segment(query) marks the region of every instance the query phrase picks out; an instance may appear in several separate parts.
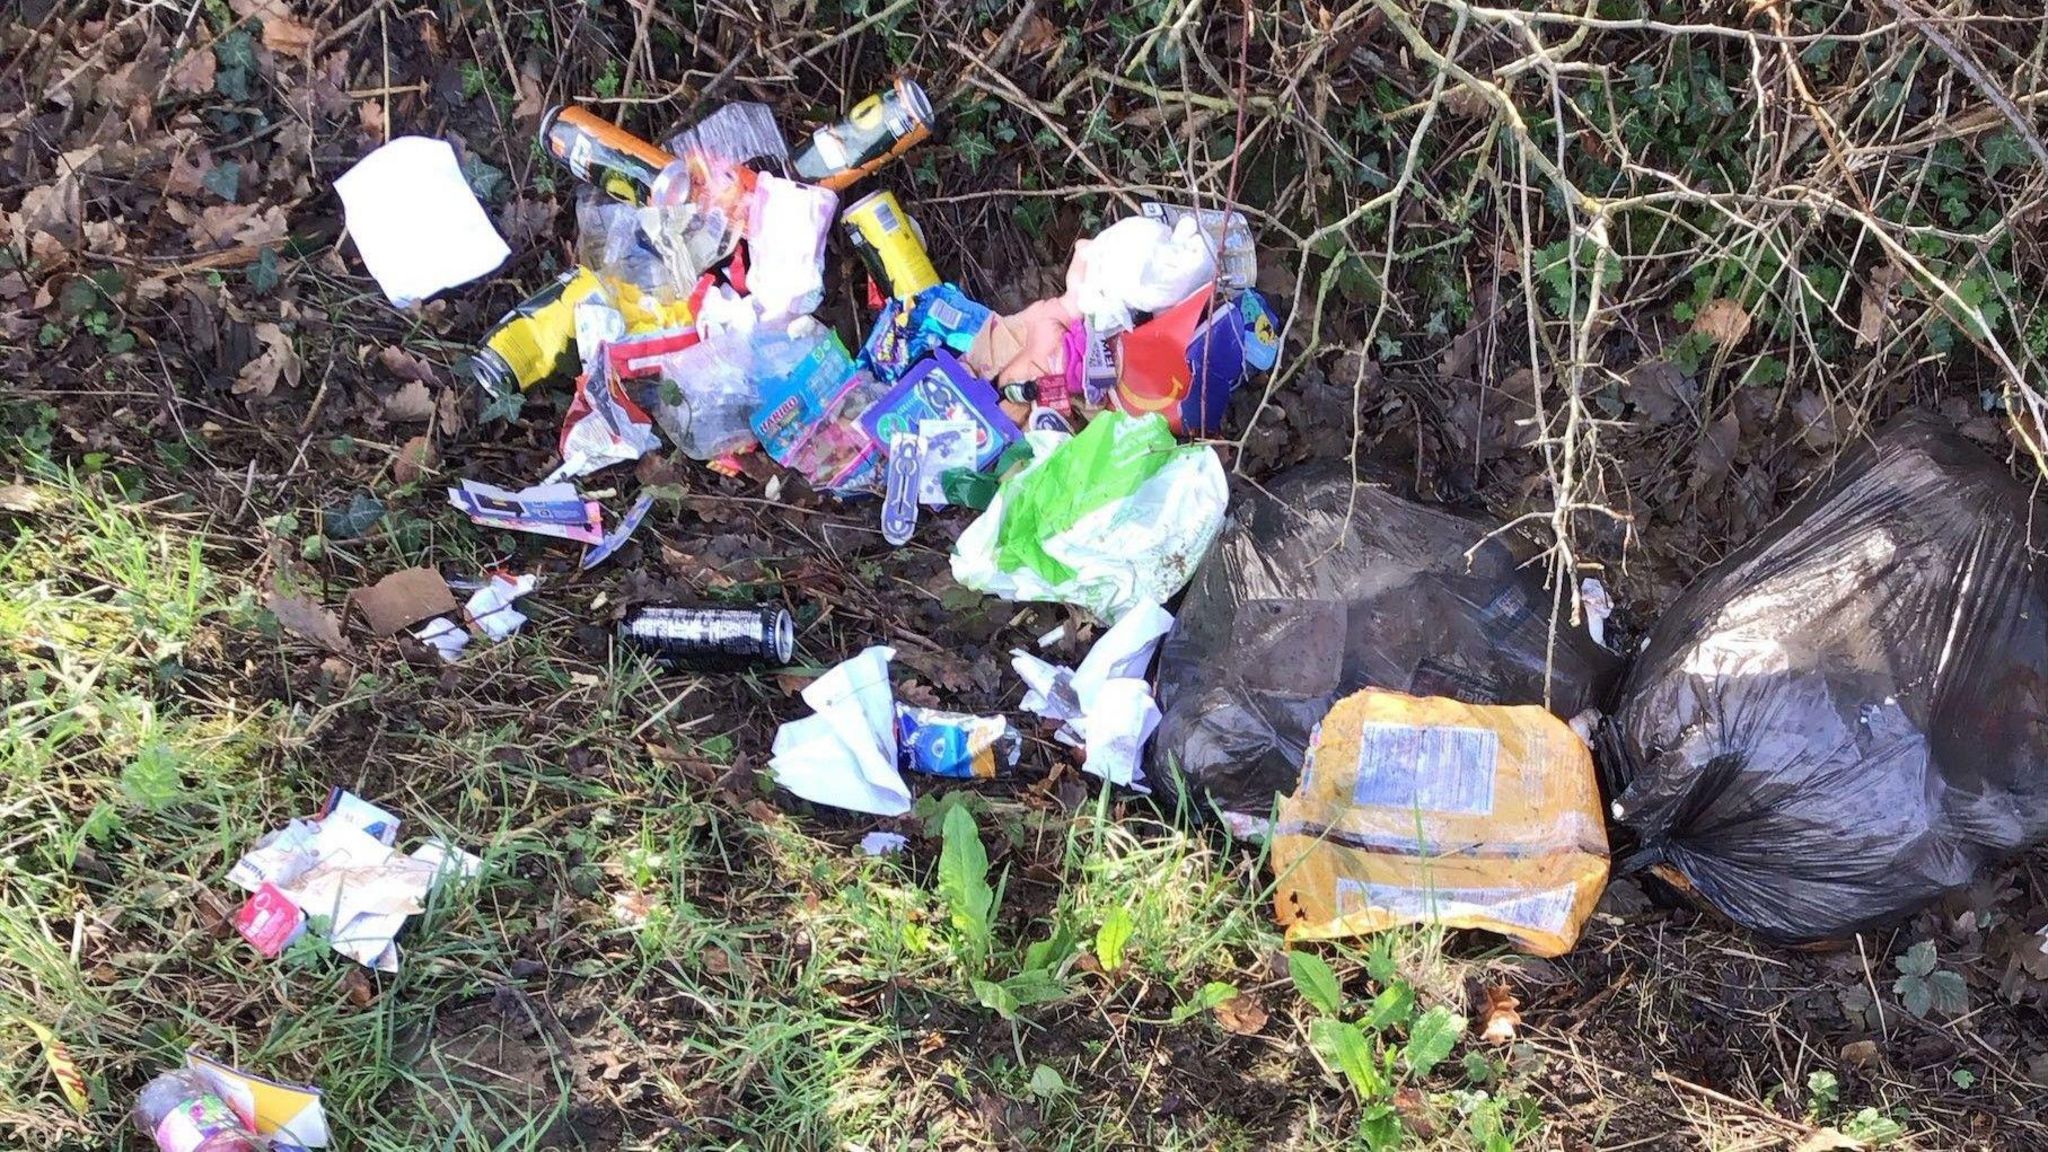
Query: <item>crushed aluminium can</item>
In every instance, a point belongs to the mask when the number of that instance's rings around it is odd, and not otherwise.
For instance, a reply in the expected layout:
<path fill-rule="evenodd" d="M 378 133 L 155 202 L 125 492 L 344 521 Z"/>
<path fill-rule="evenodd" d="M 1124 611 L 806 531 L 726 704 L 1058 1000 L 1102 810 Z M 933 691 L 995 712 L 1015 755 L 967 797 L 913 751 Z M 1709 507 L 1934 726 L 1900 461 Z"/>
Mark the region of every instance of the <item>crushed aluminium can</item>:
<path fill-rule="evenodd" d="M 869 194 L 848 207 L 839 217 L 844 230 L 877 282 L 891 297 L 906 301 L 942 283 L 924 245 L 894 193 L 886 190 Z"/>
<path fill-rule="evenodd" d="M 933 114 L 928 96 L 916 82 L 901 77 L 891 88 L 863 99 L 843 120 L 819 129 L 792 158 L 791 166 L 799 179 L 838 191 L 845 189 L 930 136 Z"/>
<path fill-rule="evenodd" d="M 621 643 L 668 667 L 704 670 L 727 670 L 749 666 L 787 666 L 794 654 L 794 622 L 789 610 L 777 605 L 738 607 L 719 605 L 655 605 L 638 608 L 618 624 L 617 636 Z"/>
<path fill-rule="evenodd" d="M 659 176 L 675 158 L 659 147 L 580 107 L 562 104 L 544 114 L 538 136 L 544 148 L 579 179 L 602 190 L 615 199 L 642 206 L 651 200 Z"/>

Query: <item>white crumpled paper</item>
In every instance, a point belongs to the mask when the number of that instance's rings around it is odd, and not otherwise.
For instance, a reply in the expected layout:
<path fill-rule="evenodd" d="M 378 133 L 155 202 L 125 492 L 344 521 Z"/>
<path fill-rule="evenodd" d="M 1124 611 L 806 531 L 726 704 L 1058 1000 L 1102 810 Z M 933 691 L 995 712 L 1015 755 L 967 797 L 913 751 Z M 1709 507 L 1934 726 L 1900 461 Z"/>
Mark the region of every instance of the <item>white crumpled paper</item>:
<path fill-rule="evenodd" d="M 529 619 L 514 607 L 515 600 L 531 593 L 537 585 L 537 576 L 525 574 L 514 577 L 503 573 L 491 573 L 485 585 L 471 596 L 465 604 L 465 613 L 471 625 L 494 642 L 500 642 L 515 634 Z"/>
<path fill-rule="evenodd" d="M 443 140 L 403 135 L 372 151 L 334 182 L 344 208 L 347 227 L 369 272 L 394 306 L 407 307 L 446 289 L 472 281 L 499 267 L 510 252 L 466 183 L 451 146 Z"/>
<path fill-rule="evenodd" d="M 1078 251 L 1069 272 L 1068 295 L 1084 317 L 1091 332 L 1105 336 L 1132 329 L 1135 313 L 1161 311 L 1183 301 L 1217 277 L 1216 257 L 1193 214 L 1171 225 L 1147 216 L 1130 217 L 1111 224 Z"/>
<path fill-rule="evenodd" d="M 910 794 L 897 768 L 895 705 L 888 669 L 895 653 L 892 648 L 876 645 L 830 669 L 801 693 L 815 715 L 783 724 L 776 735 L 769 765 L 777 784 L 814 803 L 883 816 L 901 815 L 911 810 Z"/>
<path fill-rule="evenodd" d="M 1070 745 L 1085 748 L 1084 771 L 1116 784 L 1149 793 L 1142 769 L 1142 750 L 1159 724 L 1160 713 L 1145 674 L 1158 645 L 1173 625 L 1173 616 L 1155 603 L 1144 602 L 1132 608 L 1098 639 L 1077 670 L 1052 664 L 1020 649 L 1012 651 L 1013 668 L 1030 688 L 1020 706 L 1030 712 L 1062 723 L 1055 737 Z"/>
<path fill-rule="evenodd" d="M 399 952 L 394 938 L 410 915 L 422 911 L 427 894 L 450 875 L 475 876 L 482 866 L 479 858 L 433 839 L 406 855 L 394 851 L 399 822 L 395 816 L 345 791 L 335 791 L 323 818 L 295 821 L 258 841 L 230 870 L 228 880 L 252 894 L 267 883 L 308 916 L 328 918 L 328 942 L 338 952 L 366 966 L 387 972 L 399 971 Z"/>

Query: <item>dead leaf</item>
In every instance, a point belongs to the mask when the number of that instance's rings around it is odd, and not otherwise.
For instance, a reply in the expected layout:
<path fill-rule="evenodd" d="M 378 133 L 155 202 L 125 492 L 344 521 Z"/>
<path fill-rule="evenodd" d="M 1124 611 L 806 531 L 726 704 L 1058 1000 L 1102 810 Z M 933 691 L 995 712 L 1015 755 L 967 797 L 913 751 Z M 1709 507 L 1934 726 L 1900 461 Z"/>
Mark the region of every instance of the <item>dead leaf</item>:
<path fill-rule="evenodd" d="M 1445 92 L 1442 101 L 1443 108 L 1453 117 L 1475 119 L 1490 115 L 1493 110 L 1493 104 L 1483 93 L 1473 87 L 1462 84 Z"/>
<path fill-rule="evenodd" d="M 44 504 L 44 498 L 38 489 L 26 485 L 14 484 L 0 486 L 0 511 L 25 514 L 33 514 L 41 510 Z"/>
<path fill-rule="evenodd" d="M 1732 465 L 1740 437 L 1740 422 L 1732 410 L 1708 426 L 1696 449 L 1694 470 L 1690 482 L 1691 489 L 1696 492 L 1707 491 L 1717 487 L 1727 475 Z"/>
<path fill-rule="evenodd" d="M 1850 433 L 1853 414 L 1814 391 L 1807 390 L 1800 393 L 1792 402 L 1792 410 L 1798 421 L 1801 439 L 1810 447 L 1818 451 L 1828 451 L 1845 441 Z"/>
<path fill-rule="evenodd" d="M 536 121 L 546 111 L 548 104 L 540 71 L 536 61 L 529 59 L 520 69 L 516 79 L 516 85 L 518 98 L 512 113 L 514 119 L 520 122 Z"/>
<path fill-rule="evenodd" d="M 380 100 L 363 100 L 357 106 L 358 118 L 363 131 L 374 141 L 382 142 L 388 138 L 388 127 L 384 105 Z"/>
<path fill-rule="evenodd" d="M 1653 359 L 1640 362 L 1626 374 L 1626 399 L 1654 425 L 1665 425 L 1691 413 L 1698 399 L 1698 385 L 1668 360 Z"/>
<path fill-rule="evenodd" d="M 1514 1042 L 1522 1018 L 1518 1011 L 1520 1001 L 1507 985 L 1497 985 L 1487 989 L 1487 1002 L 1483 1017 L 1484 1024 L 1481 1039 L 1488 1043 L 1505 1044 Z"/>
<path fill-rule="evenodd" d="M 1842 1152 L 1842 1150 L 1860 1150 L 1866 1147 L 1864 1143 L 1846 1135 L 1833 1127 L 1826 1127 L 1812 1132 L 1805 1137 L 1794 1147 L 1793 1152 Z"/>
<path fill-rule="evenodd" d="M 1024 59 L 1042 58 L 1060 45 L 1062 37 L 1058 26 L 1045 16 L 1034 13 L 1026 23 L 1022 34 L 1017 42 L 1017 54 Z"/>
<path fill-rule="evenodd" d="M 341 633 L 339 620 L 334 613 L 319 605 L 299 597 L 282 595 L 271 591 L 265 595 L 264 606 L 273 614 L 284 629 L 335 652 L 347 652 L 351 647 Z"/>
<path fill-rule="evenodd" d="M 262 322 L 254 326 L 254 338 L 263 345 L 263 351 L 239 370 L 232 392 L 237 395 L 252 395 L 259 398 L 271 395 L 280 379 L 291 386 L 296 386 L 300 379 L 303 365 L 290 337 L 276 323 Z"/>
<path fill-rule="evenodd" d="M 435 398 L 426 384 L 418 380 L 411 380 L 385 399 L 383 409 L 386 418 L 396 422 L 422 422 L 432 419 L 436 410 Z"/>
<path fill-rule="evenodd" d="M 468 418 L 461 394 L 451 388 L 443 388 L 437 397 L 438 423 L 440 430 L 447 436 L 460 436 L 468 427 Z"/>
<path fill-rule="evenodd" d="M 268 322 L 256 325 L 256 340 L 262 344 L 262 353 L 237 373 L 233 393 L 237 396 L 252 396 L 259 399 L 276 392 L 276 382 L 280 379 L 297 388 L 300 373 L 304 366 L 284 329 Z"/>
<path fill-rule="evenodd" d="M 376 999 L 376 986 L 363 968 L 351 966 L 342 981 L 342 989 L 350 1003 L 358 1008 L 367 1008 L 373 1005 Z"/>
<path fill-rule="evenodd" d="M 1216 1005 L 1214 1012 L 1219 1025 L 1228 1033 L 1241 1036 L 1255 1035 L 1262 1031 L 1269 1019 L 1268 1011 L 1259 999 L 1249 993 L 1241 993 Z"/>
<path fill-rule="evenodd" d="M 896 687 L 896 696 L 899 701 L 917 707 L 936 709 L 942 705 L 937 694 L 932 688 L 916 678 L 911 676 Z"/>
<path fill-rule="evenodd" d="M 172 91 L 189 96 L 206 96 L 214 91 L 217 74 L 217 60 L 210 43 L 192 45 L 168 74 L 167 83 Z"/>
<path fill-rule="evenodd" d="M 401 447 L 393 465 L 393 477 L 401 484 L 414 483 L 424 478 L 438 463 L 438 454 L 430 438 L 423 434 L 411 438 Z"/>
<path fill-rule="evenodd" d="M 277 53 L 309 60 L 317 35 L 313 28 L 287 16 L 265 17 L 262 21 L 261 39 L 265 47 Z"/>
<path fill-rule="evenodd" d="M 1877 1067 L 1882 1061 L 1882 1054 L 1877 1042 L 1866 1039 L 1846 1043 L 1841 1048 L 1839 1054 L 1844 1063 L 1861 1068 Z"/>
<path fill-rule="evenodd" d="M 1856 344 L 1859 348 L 1875 345 L 1882 339 L 1886 322 L 1893 307 L 1889 296 L 1906 278 L 1906 270 L 1893 263 L 1886 263 L 1872 270 L 1867 280 L 1862 294 Z"/>
<path fill-rule="evenodd" d="M 1724 348 L 1739 344 L 1749 331 L 1752 319 L 1739 302 L 1726 297 L 1710 300 L 1701 308 L 1692 325 L 1692 331 L 1703 334 Z"/>
<path fill-rule="evenodd" d="M 349 602 L 361 613 L 372 632 L 378 635 L 390 635 L 410 625 L 435 616 L 451 614 L 457 610 L 457 603 L 440 573 L 431 567 L 415 567 L 390 574 L 372 585 L 357 590 L 350 595 Z"/>

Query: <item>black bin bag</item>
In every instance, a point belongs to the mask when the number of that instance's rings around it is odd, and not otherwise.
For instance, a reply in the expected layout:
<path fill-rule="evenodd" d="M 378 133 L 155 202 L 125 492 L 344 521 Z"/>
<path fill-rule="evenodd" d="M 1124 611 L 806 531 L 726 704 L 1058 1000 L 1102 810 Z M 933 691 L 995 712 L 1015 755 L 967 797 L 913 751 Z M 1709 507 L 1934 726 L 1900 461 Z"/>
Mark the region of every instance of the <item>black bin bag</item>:
<path fill-rule="evenodd" d="M 1806 942 L 1882 925 L 1969 881 L 1981 865 L 2048 836 L 2048 588 L 2028 546 L 2048 525 L 2025 484 L 1948 428 L 1924 416 L 1896 423 L 1840 463 L 1833 478 L 1794 505 L 1762 535 L 1711 569 L 1664 611 L 1633 667 L 1600 742 L 1617 818 L 1641 839 L 1625 870 L 1660 863 L 1676 868 L 1704 898 L 1740 924 L 1774 939 Z"/>
<path fill-rule="evenodd" d="M 1240 485 L 1225 528 L 1192 580 L 1161 653 L 1157 694 L 1163 717 L 1150 749 L 1148 774 L 1173 784 L 1198 812 L 1220 810 L 1237 832 L 1259 831 L 1277 796 L 1293 793 L 1310 733 L 1336 701 L 1367 686 L 1483 704 L 1545 704 L 1564 718 L 1605 702 L 1619 661 L 1566 619 L 1551 630 L 1553 595 L 1535 549 L 1517 536 L 1493 536 L 1496 525 L 1402 499 L 1380 488 L 1355 484 L 1348 466 L 1320 464 L 1294 469 L 1260 488 Z"/>

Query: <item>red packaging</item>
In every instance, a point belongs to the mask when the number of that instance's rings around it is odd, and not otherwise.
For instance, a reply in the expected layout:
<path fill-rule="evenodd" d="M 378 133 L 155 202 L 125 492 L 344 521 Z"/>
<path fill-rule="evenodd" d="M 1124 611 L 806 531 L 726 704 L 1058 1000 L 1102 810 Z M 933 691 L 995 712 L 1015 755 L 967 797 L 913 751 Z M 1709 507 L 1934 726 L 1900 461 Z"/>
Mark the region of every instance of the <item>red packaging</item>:
<path fill-rule="evenodd" d="M 238 932 L 265 957 L 274 959 L 304 931 L 306 920 L 305 913 L 272 884 L 265 882 L 238 911 L 234 921 Z"/>

